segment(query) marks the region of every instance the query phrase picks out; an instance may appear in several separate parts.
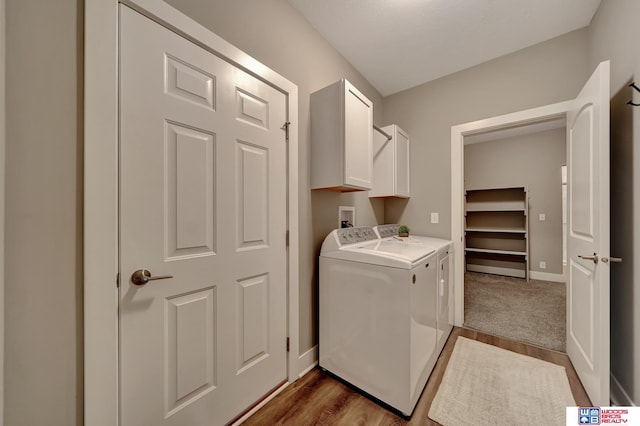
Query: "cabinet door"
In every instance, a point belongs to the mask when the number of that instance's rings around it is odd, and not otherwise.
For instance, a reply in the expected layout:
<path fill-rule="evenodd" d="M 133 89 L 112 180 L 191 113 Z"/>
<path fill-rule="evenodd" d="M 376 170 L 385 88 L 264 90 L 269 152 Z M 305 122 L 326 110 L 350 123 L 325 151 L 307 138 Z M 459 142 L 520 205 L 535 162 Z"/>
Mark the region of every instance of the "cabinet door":
<path fill-rule="evenodd" d="M 344 119 L 345 137 L 344 168 L 345 184 L 368 189 L 373 188 L 373 154 L 372 149 L 373 127 L 373 112 L 372 103 L 348 82 L 345 81 L 344 107 L 345 111 Z"/>
<path fill-rule="evenodd" d="M 395 137 L 396 159 L 396 195 L 400 196 L 409 197 L 410 195 L 410 144 L 408 135 L 398 127 L 396 127 Z"/>

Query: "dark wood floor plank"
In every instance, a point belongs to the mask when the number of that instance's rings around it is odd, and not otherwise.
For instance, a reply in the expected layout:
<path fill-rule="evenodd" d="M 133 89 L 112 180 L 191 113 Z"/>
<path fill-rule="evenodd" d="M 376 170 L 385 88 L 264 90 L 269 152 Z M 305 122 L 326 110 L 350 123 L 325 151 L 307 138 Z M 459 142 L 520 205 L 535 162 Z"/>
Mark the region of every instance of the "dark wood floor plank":
<path fill-rule="evenodd" d="M 526 355 L 565 367 L 573 395 L 578 405 L 589 406 L 590 402 L 567 355 L 559 352 L 538 347 L 469 329 L 455 327 L 439 357 L 411 418 L 407 419 L 374 402 L 349 386 L 316 368 L 287 388 L 246 421 L 243 425 L 358 425 L 399 426 L 403 425 L 441 426 L 428 418 L 428 413 L 441 381 L 454 348 L 456 339 L 460 336 L 475 340 Z"/>
<path fill-rule="evenodd" d="M 341 404 L 353 391 L 341 383 L 325 375 L 319 369 L 315 369 L 294 383 L 277 396 L 243 424 L 249 425 L 282 424 L 301 424 L 316 425 L 319 420 L 327 417 L 326 412 L 330 412 L 337 405 Z M 299 381 L 305 381 L 299 385 Z"/>
<path fill-rule="evenodd" d="M 359 397 L 361 398 L 352 398 L 349 402 L 349 404 L 344 406 L 342 411 L 337 413 L 334 419 L 336 425 L 366 425 L 368 426 L 378 424 L 381 422 L 384 413 L 377 408 L 379 408 L 375 403 L 368 399 Z"/>

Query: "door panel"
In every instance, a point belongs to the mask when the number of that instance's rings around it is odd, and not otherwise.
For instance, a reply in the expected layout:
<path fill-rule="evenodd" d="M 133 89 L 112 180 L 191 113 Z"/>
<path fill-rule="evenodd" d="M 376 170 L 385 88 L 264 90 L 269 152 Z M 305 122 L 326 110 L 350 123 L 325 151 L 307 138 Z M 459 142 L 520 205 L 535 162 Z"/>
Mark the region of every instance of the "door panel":
<path fill-rule="evenodd" d="M 345 81 L 344 117 L 346 117 L 344 124 L 345 132 L 345 151 L 344 163 L 345 183 L 351 185 L 367 188 L 373 188 L 373 151 L 372 141 L 373 137 L 372 103 L 349 83 Z"/>
<path fill-rule="evenodd" d="M 594 353 L 594 329 L 590 309 L 570 309 L 569 315 L 571 339 L 588 365 L 593 369 Z M 593 294 L 594 290 L 594 276 L 593 271 L 573 261 L 571 267 L 571 275 L 572 279 L 569 291 L 569 296 L 572 306 L 585 307 L 593 306 L 594 302 Z"/>
<path fill-rule="evenodd" d="M 166 148 L 167 203 L 166 208 L 168 219 L 166 232 L 169 237 L 167 241 L 167 257 L 213 254 L 214 228 L 214 185 L 215 157 L 214 134 L 168 122 L 165 133 L 167 137 Z"/>
<path fill-rule="evenodd" d="M 594 123 L 593 118 L 594 104 L 587 104 L 577 113 L 573 126 L 569 129 L 571 145 L 570 149 L 572 168 L 570 169 L 572 185 L 571 199 L 572 209 L 572 221 L 571 232 L 575 238 L 581 238 L 592 243 L 594 238 L 593 225 L 593 191 L 596 178 L 593 173 L 594 163 L 594 141 L 592 131 Z"/>
<path fill-rule="evenodd" d="M 165 81 L 165 88 L 166 92 L 173 95 L 206 107 L 211 109 L 215 109 L 214 105 L 215 95 L 215 77 L 197 68 L 170 55 L 166 55 L 165 64 L 166 69 L 165 73 L 167 77 Z"/>
<path fill-rule="evenodd" d="M 266 247 L 268 243 L 267 235 L 268 217 L 268 151 L 261 147 L 255 147 L 238 141 L 237 146 L 237 168 L 239 188 L 238 223 L 239 223 L 238 248 L 243 249 Z"/>
<path fill-rule="evenodd" d="M 268 355 L 268 300 L 267 296 L 269 292 L 268 286 L 269 282 L 267 274 L 257 277 L 252 277 L 238 281 L 237 288 L 237 299 L 238 303 L 237 310 L 238 335 L 236 339 L 238 343 L 237 353 L 238 357 L 238 373 L 242 373 L 247 368 L 264 357 Z"/>
<path fill-rule="evenodd" d="M 609 292 L 609 264 L 601 260 L 609 256 L 609 62 L 602 62 L 577 97 L 574 109 L 567 114 L 568 206 L 568 235 L 567 330 L 567 352 L 593 404 L 609 406 L 609 349 L 610 345 Z M 584 255 L 594 259 L 585 259 Z"/>
<path fill-rule="evenodd" d="M 215 388 L 216 384 L 215 326 L 216 290 L 214 286 L 191 294 L 168 298 L 165 302 L 165 327 L 167 358 L 165 375 L 167 379 L 167 383 L 166 406 L 170 413 L 191 399 L 202 396 Z"/>
<path fill-rule="evenodd" d="M 275 89 L 132 10 L 121 5 L 120 218 L 120 405 L 122 425 L 186 425 L 225 424 L 286 379 L 286 139 L 281 126 L 286 120 L 286 97 Z M 129 278 L 134 271 L 147 268 L 153 276 L 171 276 L 136 287 Z"/>

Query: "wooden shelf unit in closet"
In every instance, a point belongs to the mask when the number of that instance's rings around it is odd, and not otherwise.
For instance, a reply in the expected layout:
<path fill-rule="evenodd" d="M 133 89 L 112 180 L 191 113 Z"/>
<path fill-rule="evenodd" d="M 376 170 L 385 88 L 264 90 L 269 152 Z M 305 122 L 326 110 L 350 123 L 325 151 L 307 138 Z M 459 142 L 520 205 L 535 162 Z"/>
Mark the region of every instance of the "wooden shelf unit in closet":
<path fill-rule="evenodd" d="M 467 189 L 465 193 L 465 263 L 467 271 L 471 271 L 518 277 L 529 279 L 528 195 L 526 187 Z"/>

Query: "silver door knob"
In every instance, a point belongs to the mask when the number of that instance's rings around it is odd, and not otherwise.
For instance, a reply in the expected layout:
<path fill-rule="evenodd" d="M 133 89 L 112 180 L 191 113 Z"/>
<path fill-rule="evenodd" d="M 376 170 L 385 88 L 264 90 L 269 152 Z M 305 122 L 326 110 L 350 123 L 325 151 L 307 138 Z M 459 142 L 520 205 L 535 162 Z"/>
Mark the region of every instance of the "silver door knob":
<path fill-rule="evenodd" d="M 603 257 L 602 260 L 603 263 L 611 262 L 612 263 L 620 263 L 622 262 L 622 258 L 612 257 L 606 258 L 608 257 Z"/>
<path fill-rule="evenodd" d="M 595 252 L 593 255 L 578 255 L 579 258 L 586 260 L 592 260 L 594 264 L 597 264 L 598 262 L 599 257 L 598 256 Z"/>
<path fill-rule="evenodd" d="M 131 281 L 134 285 L 141 286 L 146 284 L 152 280 L 157 280 L 173 278 L 173 275 L 152 276 L 150 271 L 146 269 L 139 269 L 134 272 L 131 277 Z"/>

